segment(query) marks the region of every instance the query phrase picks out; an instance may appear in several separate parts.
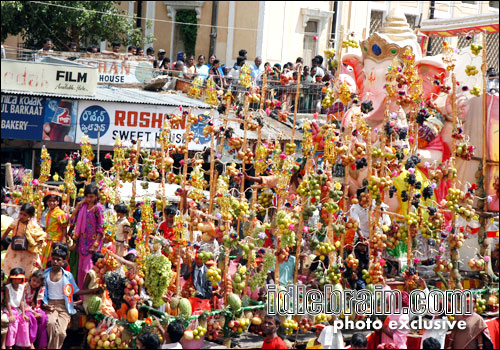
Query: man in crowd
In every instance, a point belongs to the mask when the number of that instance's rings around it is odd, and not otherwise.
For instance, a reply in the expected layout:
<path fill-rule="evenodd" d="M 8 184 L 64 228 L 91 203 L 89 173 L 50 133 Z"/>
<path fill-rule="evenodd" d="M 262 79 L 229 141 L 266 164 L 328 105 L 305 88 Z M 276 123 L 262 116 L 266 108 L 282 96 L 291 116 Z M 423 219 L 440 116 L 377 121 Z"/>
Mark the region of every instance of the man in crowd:
<path fill-rule="evenodd" d="M 69 52 L 75 52 L 79 51 L 77 49 L 77 44 L 75 42 L 71 42 L 69 45 Z"/>
<path fill-rule="evenodd" d="M 43 53 L 53 52 L 52 47 L 53 49 L 53 43 L 51 39 L 50 38 L 46 38 L 42 40 L 43 48 L 38 51 L 41 52 L 45 52 Z"/>
<path fill-rule="evenodd" d="M 312 61 L 312 66 L 316 71 L 315 76 L 313 77 L 316 82 L 321 81 L 324 75 L 325 75 L 324 71 L 321 67 L 321 65 L 320 61 L 316 56 Z"/>
<path fill-rule="evenodd" d="M 136 55 L 137 49 L 134 45 L 130 45 L 128 48 L 128 55 Z"/>
<path fill-rule="evenodd" d="M 146 57 L 152 60 L 154 60 L 155 59 L 154 54 L 154 49 L 152 47 L 148 47 L 146 51 Z"/>
<path fill-rule="evenodd" d="M 262 58 L 259 56 L 257 56 L 254 61 L 254 62 L 251 66 L 251 72 L 252 80 L 260 80 L 263 72 L 262 63 Z"/>
<path fill-rule="evenodd" d="M 115 53 L 119 53 L 121 48 L 121 46 L 120 42 L 116 41 L 115 41 L 113 42 L 112 43 L 112 51 Z"/>
<path fill-rule="evenodd" d="M 183 264 L 181 268 L 181 276 L 186 280 L 191 277 L 194 286 L 197 292 L 197 297 L 201 299 L 210 299 L 212 296 L 212 285 L 210 281 L 206 275 L 208 269 L 201 259 L 200 260 L 196 253 L 195 260 L 192 264 Z"/>
<path fill-rule="evenodd" d="M 287 349 L 287 346 L 281 338 L 277 335 L 277 331 L 280 325 L 280 318 L 277 316 L 266 315 L 264 319 L 263 326 L 263 332 L 265 336 L 264 341 L 262 345 L 262 349 Z"/>
<path fill-rule="evenodd" d="M 243 49 L 240 49 L 238 55 L 239 57 L 243 57 L 245 61 L 249 58 L 247 58 L 248 53 L 247 50 Z M 238 69 L 238 64 L 236 61 L 233 67 L 234 69 Z"/>
<path fill-rule="evenodd" d="M 166 51 L 163 49 L 159 49 L 157 53 L 158 58 L 155 60 L 154 60 L 153 64 L 154 68 L 160 68 L 161 63 L 162 64 L 165 57 Z"/>

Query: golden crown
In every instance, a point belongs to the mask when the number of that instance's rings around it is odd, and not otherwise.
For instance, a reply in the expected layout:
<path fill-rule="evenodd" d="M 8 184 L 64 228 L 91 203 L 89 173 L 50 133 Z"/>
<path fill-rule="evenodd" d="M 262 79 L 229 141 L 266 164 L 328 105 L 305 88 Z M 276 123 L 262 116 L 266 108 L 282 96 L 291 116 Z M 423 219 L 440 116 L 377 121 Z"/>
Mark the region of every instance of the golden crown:
<path fill-rule="evenodd" d="M 395 57 L 402 58 L 404 53 L 407 48 L 411 48 L 411 46 L 407 46 L 401 47 L 397 44 L 388 42 L 377 33 L 375 33 L 366 40 L 361 42 L 361 47 L 363 58 L 370 58 L 378 62 L 383 61 L 388 59 L 392 59 Z"/>

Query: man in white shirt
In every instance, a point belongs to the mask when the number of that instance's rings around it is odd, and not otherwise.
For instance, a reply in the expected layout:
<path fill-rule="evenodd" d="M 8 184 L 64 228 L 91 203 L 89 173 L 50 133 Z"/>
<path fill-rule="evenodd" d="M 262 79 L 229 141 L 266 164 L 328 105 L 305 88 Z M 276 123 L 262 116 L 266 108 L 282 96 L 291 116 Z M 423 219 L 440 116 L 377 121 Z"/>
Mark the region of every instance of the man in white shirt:
<path fill-rule="evenodd" d="M 43 43 L 43 48 L 38 51 L 39 52 L 47 53 L 49 52 L 53 52 L 52 47 L 53 47 L 53 43 L 51 39 L 49 38 L 45 38 L 42 43 Z"/>
<path fill-rule="evenodd" d="M 317 82 L 318 78 L 321 82 L 321 80 L 325 74 L 324 70 L 321 68 L 321 64 L 319 60 L 315 57 L 312 61 L 312 68 L 316 68 L 316 73 L 314 77 L 313 77 Z"/>
<path fill-rule="evenodd" d="M 369 238 L 368 212 L 368 208 L 364 208 L 358 204 L 353 204 L 350 209 L 350 216 L 359 222 L 359 226 L 361 233 L 365 238 Z M 391 222 L 390 218 L 387 214 L 383 214 L 380 218 L 380 224 L 390 226 Z M 381 203 L 381 209 L 384 210 L 388 208 L 387 204 Z M 376 208 L 375 199 L 372 202 L 372 210 Z"/>
<path fill-rule="evenodd" d="M 251 76 L 253 81 L 262 79 L 261 78 L 261 76 L 263 72 L 262 63 L 262 58 L 258 56 L 257 56 L 254 61 L 254 64 L 251 65 Z"/>

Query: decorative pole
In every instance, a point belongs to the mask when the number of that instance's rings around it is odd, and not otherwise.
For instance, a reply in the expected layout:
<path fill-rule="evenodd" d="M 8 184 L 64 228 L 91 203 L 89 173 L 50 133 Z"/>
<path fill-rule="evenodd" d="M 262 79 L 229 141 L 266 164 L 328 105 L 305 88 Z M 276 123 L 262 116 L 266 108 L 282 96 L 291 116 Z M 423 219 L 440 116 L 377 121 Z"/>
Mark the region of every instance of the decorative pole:
<path fill-rule="evenodd" d="M 453 289 L 462 289 L 461 278 L 458 268 L 459 268 L 459 262 L 460 254 L 459 250 L 456 246 L 450 250 L 450 255 L 451 261 L 453 265 L 453 269 L 450 273 L 449 286 Z M 456 100 L 456 78 L 455 73 L 452 73 L 452 94 L 451 98 L 452 116 L 452 125 L 456 127 L 458 118 Z M 452 137 L 452 148 L 451 153 L 450 164 L 451 168 L 455 168 L 456 144 L 456 139 Z M 455 213 L 452 213 L 452 229 L 454 234 L 456 234 L 456 217 Z M 456 179 L 452 177 L 451 182 L 451 188 L 455 189 L 456 183 Z M 486 153 L 486 149 L 483 149 L 483 158 Z"/>
<path fill-rule="evenodd" d="M 248 112 L 249 104 L 248 95 L 245 96 L 244 107 L 244 117 L 245 115 L 244 124 L 244 129 L 243 150 L 246 154 L 247 143 L 248 117 Z M 240 191 L 240 199 L 243 201 L 245 197 L 244 187 L 245 183 L 245 181 L 244 177 L 241 178 Z M 242 218 L 238 217 L 237 222 L 237 233 L 239 236 L 241 224 L 241 219 Z M 242 171 L 245 172 L 245 158 L 243 158 L 242 161 Z"/>
<path fill-rule="evenodd" d="M 210 179 L 209 186 L 210 196 L 208 214 L 212 214 L 213 210 L 214 195 L 215 189 L 213 185 L 212 185 L 215 181 L 215 176 L 214 172 L 215 166 L 214 152 L 215 144 L 214 140 L 215 136 L 213 128 L 210 134 L 211 138 L 210 149 Z M 211 111 L 212 123 L 214 118 L 213 113 L 213 108 Z"/>

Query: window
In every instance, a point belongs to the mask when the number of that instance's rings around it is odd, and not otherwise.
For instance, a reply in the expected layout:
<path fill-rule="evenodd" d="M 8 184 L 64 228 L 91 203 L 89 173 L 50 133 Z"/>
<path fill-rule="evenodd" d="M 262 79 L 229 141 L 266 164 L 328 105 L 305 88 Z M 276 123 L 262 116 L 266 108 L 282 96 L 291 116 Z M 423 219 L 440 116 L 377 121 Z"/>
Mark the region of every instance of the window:
<path fill-rule="evenodd" d="M 476 5 L 476 1 L 462 1 L 463 4 Z"/>
<path fill-rule="evenodd" d="M 377 11 L 373 10 L 372 12 L 371 10 L 370 25 L 370 35 L 377 31 L 382 25 L 383 19 L 383 11 Z"/>
<path fill-rule="evenodd" d="M 412 30 L 414 30 L 417 24 L 418 15 L 405 14 L 408 24 Z"/>
<path fill-rule="evenodd" d="M 316 35 L 317 35 L 318 31 L 318 22 L 314 21 L 308 21 L 305 28 L 305 33 L 310 33 Z"/>
<path fill-rule="evenodd" d="M 499 1 L 489 1 L 489 7 L 499 9 Z"/>
<path fill-rule="evenodd" d="M 306 24 L 304 31 L 303 54 L 304 61 L 308 65 L 310 65 L 313 57 L 317 55 L 317 41 L 314 37 L 319 35 L 318 30 L 318 21 L 309 20 Z"/>

